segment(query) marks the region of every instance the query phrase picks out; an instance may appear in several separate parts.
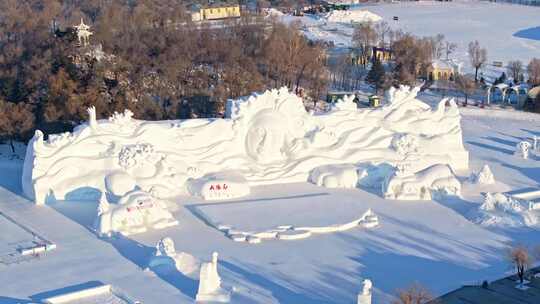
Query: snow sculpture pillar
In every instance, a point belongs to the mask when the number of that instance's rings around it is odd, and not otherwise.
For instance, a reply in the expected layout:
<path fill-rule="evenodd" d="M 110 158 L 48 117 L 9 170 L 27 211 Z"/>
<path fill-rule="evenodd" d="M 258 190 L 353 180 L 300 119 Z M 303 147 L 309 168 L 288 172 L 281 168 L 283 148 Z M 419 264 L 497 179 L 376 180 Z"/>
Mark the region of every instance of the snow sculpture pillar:
<path fill-rule="evenodd" d="M 363 282 L 363 286 L 362 291 L 358 294 L 357 299 L 357 304 L 371 304 L 372 294 L 371 290 L 372 288 L 372 284 L 371 280 L 367 279 L 366 278 Z"/>
<path fill-rule="evenodd" d="M 111 227 L 111 220 L 110 205 L 107 199 L 105 194 L 102 194 L 100 200 L 99 204 L 97 208 L 97 218 L 95 224 L 95 228 L 99 235 L 110 235 Z"/>
<path fill-rule="evenodd" d="M 517 144 L 515 154 L 523 158 L 524 159 L 528 159 L 529 153 L 529 151 L 531 147 L 531 143 L 530 143 L 527 141 L 522 141 Z"/>
<path fill-rule="evenodd" d="M 538 138 L 537 136 L 533 136 L 533 145 L 532 147 L 533 151 L 537 151 L 538 147 Z"/>
<path fill-rule="evenodd" d="M 91 129 L 91 130 L 95 131 L 97 128 L 97 121 L 96 110 L 94 106 L 90 106 L 92 107 L 87 108 L 87 112 L 89 116 L 88 122 Z"/>
<path fill-rule="evenodd" d="M 221 288 L 221 279 L 218 274 L 217 269 L 218 253 L 214 252 L 212 255 L 212 260 L 210 263 L 206 263 L 202 264 L 200 272 L 200 278 L 198 291 L 196 297 L 197 302 L 205 301 L 227 303 L 230 301 L 230 294 L 225 290 Z"/>

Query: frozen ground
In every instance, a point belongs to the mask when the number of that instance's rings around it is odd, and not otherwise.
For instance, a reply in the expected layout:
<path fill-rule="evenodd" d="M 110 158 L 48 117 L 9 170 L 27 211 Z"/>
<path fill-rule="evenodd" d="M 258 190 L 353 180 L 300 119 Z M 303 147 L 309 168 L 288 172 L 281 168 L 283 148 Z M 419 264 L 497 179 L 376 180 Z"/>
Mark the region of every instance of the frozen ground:
<path fill-rule="evenodd" d="M 380 16 L 394 28 L 420 36 L 433 36 L 440 33 L 445 35 L 447 40 L 458 44 L 458 49 L 451 57 L 465 63 L 465 69 L 470 70 L 467 52 L 467 46 L 470 41 L 478 40 L 483 47 L 488 48 L 488 62 L 499 61 L 506 63 L 510 60 L 518 59 L 527 62 L 534 57 L 538 57 L 540 52 L 540 7 L 535 7 L 483 1 L 461 1 L 450 2 L 428 1 L 419 1 L 390 3 L 354 6 L 353 10 L 367 10 Z M 286 20 L 300 20 L 306 25 L 304 29 L 308 37 L 315 39 L 332 40 L 338 46 L 346 46 L 350 45 L 353 28 L 349 25 L 330 22 L 323 18 L 315 18 L 311 16 L 299 17 L 285 16 Z M 493 67 L 487 66 L 485 74 L 493 73 L 500 74 L 501 71 L 490 72 Z M 393 21 L 394 16 L 399 17 L 399 21 Z"/>
<path fill-rule="evenodd" d="M 40 300 L 60 291 L 71 292 L 74 286 L 83 286 L 96 282 L 115 285 L 133 298 L 148 303 L 192 303 L 199 283 L 178 273 L 160 275 L 144 270 L 157 242 L 166 235 L 173 239 L 178 251 L 185 251 L 205 262 L 214 250 L 220 253 L 219 271 L 226 289 L 235 286 L 232 303 L 352 303 L 365 277 L 374 282 L 374 303 L 385 301 L 398 288 L 419 280 L 437 295 L 458 287 L 460 283 L 500 277 L 508 271 L 504 256 L 506 245 L 512 241 L 534 245 L 540 243 L 538 230 L 527 228 L 485 228 L 469 222 L 464 216 L 481 202 L 481 192 L 514 190 L 539 186 L 540 172 L 537 159 L 518 159 L 513 154 L 516 143 L 525 138 L 540 134 L 538 115 L 512 111 L 488 110 L 469 107 L 463 110 L 462 125 L 465 145 L 471 154 L 470 170 L 478 170 L 487 162 L 499 184 L 476 187 L 464 185 L 462 199 L 438 201 L 384 201 L 378 193 L 352 189 L 325 189 L 306 184 L 275 185 L 253 187 L 251 195 L 242 199 L 263 205 L 266 218 L 259 222 L 254 216 L 241 216 L 244 205 L 228 204 L 238 212 L 225 209 L 227 202 L 204 206 L 213 217 L 249 228 L 299 221 L 318 221 L 347 215 L 347 211 L 372 209 L 379 216 L 380 226 L 374 229 L 357 229 L 292 241 L 266 241 L 260 244 L 236 243 L 205 223 L 190 206 L 197 206 L 202 199 L 185 196 L 178 197 L 170 202 L 175 217 L 181 225 L 126 238 L 98 239 L 91 230 L 97 203 L 65 201 L 39 207 L 22 197 L 21 180 L 22 161 L 3 155 L 0 164 L 2 172 L 0 180 L 0 211 L 16 219 L 58 245 L 58 249 L 36 259 L 6 266 L 0 264 L 0 303 L 27 303 Z M 310 195 L 314 193 L 328 193 L 299 200 L 297 205 L 291 196 Z M 324 210 L 326 218 L 309 206 L 308 201 Z M 261 212 L 246 206 L 248 214 Z M 424 95 L 423 100 L 434 101 L 434 96 Z M 460 172 L 461 179 L 467 177 L 469 172 Z M 2 226 L 2 231 L 11 228 Z"/>

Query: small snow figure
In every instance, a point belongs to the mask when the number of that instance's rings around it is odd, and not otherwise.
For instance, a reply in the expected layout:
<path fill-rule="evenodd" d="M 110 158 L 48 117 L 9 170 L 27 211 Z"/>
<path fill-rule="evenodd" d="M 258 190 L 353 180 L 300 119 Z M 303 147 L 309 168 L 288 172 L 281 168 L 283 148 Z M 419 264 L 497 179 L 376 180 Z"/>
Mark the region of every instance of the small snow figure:
<path fill-rule="evenodd" d="M 526 141 L 522 141 L 517 144 L 515 154 L 523 158 L 524 159 L 528 159 L 529 155 L 529 151 L 531 147 L 532 146 L 530 142 Z"/>
<path fill-rule="evenodd" d="M 226 303 L 230 302 L 230 293 L 227 291 L 221 288 L 221 279 L 218 274 L 217 269 L 218 253 L 214 252 L 212 255 L 212 260 L 210 263 L 206 263 L 202 264 L 200 271 L 200 278 L 198 291 L 196 297 L 196 302 L 206 301 L 213 302 L 217 302 Z"/>
<path fill-rule="evenodd" d="M 174 242 L 171 238 L 167 237 L 161 239 L 157 245 L 156 248 L 156 256 L 169 256 L 173 257 L 177 254 L 176 253 Z"/>
<path fill-rule="evenodd" d="M 537 151 L 538 147 L 538 140 L 537 136 L 533 136 L 533 143 L 532 147 L 533 151 Z"/>
<path fill-rule="evenodd" d="M 362 291 L 358 294 L 357 299 L 357 304 L 371 304 L 372 293 L 371 291 L 372 287 L 372 283 L 370 279 L 365 279 L 362 284 L 363 284 Z"/>
<path fill-rule="evenodd" d="M 492 172 L 488 165 L 486 163 L 481 170 L 481 171 L 471 174 L 470 180 L 472 183 L 479 184 L 494 184 L 495 180 Z"/>

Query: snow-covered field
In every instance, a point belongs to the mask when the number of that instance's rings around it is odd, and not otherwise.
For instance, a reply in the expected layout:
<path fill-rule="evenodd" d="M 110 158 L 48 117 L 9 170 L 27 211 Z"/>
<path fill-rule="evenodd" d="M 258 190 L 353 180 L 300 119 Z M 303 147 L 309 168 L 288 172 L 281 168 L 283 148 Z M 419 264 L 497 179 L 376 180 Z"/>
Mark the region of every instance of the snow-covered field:
<path fill-rule="evenodd" d="M 109 284 L 122 290 L 131 298 L 147 303 L 193 303 L 199 281 L 178 272 L 162 273 L 145 270 L 159 240 L 166 236 L 173 240 L 178 251 L 186 252 L 201 261 L 209 261 L 212 251 L 220 252 L 219 269 L 224 288 L 233 290 L 232 303 L 353 303 L 365 277 L 371 279 L 374 285 L 374 303 L 385 303 L 397 289 L 418 280 L 437 295 L 458 287 L 463 283 L 501 277 L 509 268 L 504 258 L 508 243 L 517 242 L 533 245 L 540 244 L 539 227 L 480 226 L 466 217 L 483 202 L 482 192 L 500 192 L 539 187 L 540 173 L 537 155 L 524 160 L 513 154 L 518 141 L 540 135 L 540 123 L 536 114 L 492 109 L 460 108 L 462 115 L 463 144 L 470 153 L 470 171 L 477 171 L 488 163 L 497 182 L 491 185 L 470 184 L 466 180 L 470 172 L 463 170 L 457 173 L 462 184 L 461 197 L 436 198 L 425 201 L 384 200 L 378 189 L 331 189 L 304 183 L 253 186 L 248 196 L 210 204 L 199 197 L 180 195 L 166 201 L 168 208 L 180 225 L 124 237 L 98 238 L 93 230 L 98 201 L 56 201 L 40 207 L 24 198 L 21 183 L 23 165 L 22 160 L 10 157 L 6 146 L 2 146 L 0 189 L 0 211 L 56 244 L 56 250 L 19 264 L 0 265 L 0 303 L 38 302 L 61 291 L 70 292 L 80 285 Z M 354 219 L 369 208 L 378 216 L 380 225 L 372 229 L 356 228 L 328 234 L 317 234 L 302 240 L 266 240 L 259 244 L 234 242 L 215 227 L 217 223 L 230 225 L 243 230 L 262 230 L 281 225 L 314 226 L 340 224 Z M 418 98 L 436 106 L 438 97 L 425 94 Z M 17 241 L 2 237 L 6 244 L 0 244 L 4 248 Z M 24 233 L 19 238 L 28 238 Z"/>
<path fill-rule="evenodd" d="M 458 44 L 458 49 L 451 57 L 465 63 L 466 70 L 469 64 L 467 48 L 469 42 L 476 40 L 488 50 L 488 62 L 501 61 L 506 64 L 510 60 L 521 60 L 526 63 L 532 58 L 540 56 L 540 7 L 535 7 L 483 1 L 467 1 L 459 0 L 450 2 L 424 1 L 400 2 L 354 6 L 351 10 L 366 10 L 380 16 L 394 28 L 420 36 L 433 36 L 439 34 L 444 34 L 447 40 Z M 350 46 L 353 27 L 342 23 L 332 22 L 324 18 L 317 18 L 310 16 L 300 17 L 284 16 L 285 20 L 301 20 L 305 27 L 306 35 L 313 39 L 332 40 L 339 46 Z M 398 21 L 393 20 L 394 15 L 398 17 Z M 490 73 L 491 66 L 484 73 Z"/>

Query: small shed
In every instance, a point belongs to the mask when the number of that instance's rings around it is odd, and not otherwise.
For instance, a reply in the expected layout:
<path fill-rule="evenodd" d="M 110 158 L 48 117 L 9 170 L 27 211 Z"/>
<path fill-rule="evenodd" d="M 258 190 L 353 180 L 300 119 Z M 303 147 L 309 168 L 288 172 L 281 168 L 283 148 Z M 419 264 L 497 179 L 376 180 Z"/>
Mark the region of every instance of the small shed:
<path fill-rule="evenodd" d="M 368 98 L 370 107 L 376 107 L 380 106 L 380 97 L 377 95 L 370 95 Z"/>

